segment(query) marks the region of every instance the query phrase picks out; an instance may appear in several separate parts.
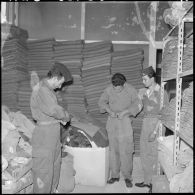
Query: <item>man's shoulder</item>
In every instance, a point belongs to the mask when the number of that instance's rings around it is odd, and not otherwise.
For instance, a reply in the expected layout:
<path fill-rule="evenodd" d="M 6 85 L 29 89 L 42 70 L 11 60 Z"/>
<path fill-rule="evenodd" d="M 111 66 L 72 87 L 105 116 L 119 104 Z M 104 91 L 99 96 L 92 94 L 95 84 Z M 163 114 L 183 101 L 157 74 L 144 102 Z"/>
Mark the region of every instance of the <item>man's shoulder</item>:
<path fill-rule="evenodd" d="M 105 91 L 109 92 L 110 91 L 113 89 L 112 85 L 110 83 L 105 89 Z"/>
<path fill-rule="evenodd" d="M 129 83 L 125 83 L 125 87 L 129 90 L 136 90 L 136 89 L 133 85 Z"/>

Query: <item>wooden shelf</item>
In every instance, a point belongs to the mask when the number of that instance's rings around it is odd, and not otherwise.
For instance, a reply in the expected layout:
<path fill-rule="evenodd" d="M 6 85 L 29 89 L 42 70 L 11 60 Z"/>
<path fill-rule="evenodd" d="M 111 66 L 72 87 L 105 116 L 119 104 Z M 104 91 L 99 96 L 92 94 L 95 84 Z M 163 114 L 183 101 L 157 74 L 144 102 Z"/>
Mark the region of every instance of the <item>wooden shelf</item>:
<path fill-rule="evenodd" d="M 193 22 L 193 13 L 190 13 L 186 15 L 182 20 L 185 22 Z"/>
<path fill-rule="evenodd" d="M 162 78 L 162 81 L 165 82 L 176 79 L 176 75 L 168 78 Z"/>
<path fill-rule="evenodd" d="M 181 132 L 178 132 L 178 136 L 183 140 L 189 145 L 192 147 L 193 147 L 193 143 L 192 143 L 187 140 L 186 139 Z"/>
<path fill-rule="evenodd" d="M 163 125 L 169 129 L 174 133 L 175 133 L 175 129 L 171 127 L 167 124 L 161 121 Z"/>
<path fill-rule="evenodd" d="M 188 70 L 184 72 L 179 74 L 179 77 L 183 77 L 191 75 L 193 75 L 193 69 L 189 70 Z"/>

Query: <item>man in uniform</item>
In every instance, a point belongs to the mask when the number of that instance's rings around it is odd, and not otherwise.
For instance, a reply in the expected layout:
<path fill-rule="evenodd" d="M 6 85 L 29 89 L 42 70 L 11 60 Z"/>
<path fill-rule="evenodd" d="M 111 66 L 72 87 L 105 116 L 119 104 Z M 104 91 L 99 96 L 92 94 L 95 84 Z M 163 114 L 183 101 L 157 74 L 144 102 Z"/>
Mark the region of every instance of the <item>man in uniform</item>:
<path fill-rule="evenodd" d="M 142 127 L 142 129 L 140 139 L 140 155 L 141 163 L 143 168 L 144 176 L 144 181 L 140 183 L 139 183 L 134 184 L 138 187 L 147 187 L 149 188 L 149 192 L 152 192 L 152 183 L 151 185 L 152 176 L 157 174 L 157 158 L 158 154 L 157 147 L 157 142 L 156 137 L 159 123 L 160 105 L 160 87 L 155 81 L 155 72 L 151 65 L 150 67 L 143 69 L 142 74 L 143 83 L 145 87 L 145 88 L 139 91 L 138 95 L 140 99 L 142 101 L 144 116 Z M 168 97 L 166 93 L 165 94 L 165 102 L 169 101 L 168 100 Z"/>
<path fill-rule="evenodd" d="M 109 157 L 110 165 L 111 177 L 108 181 L 109 185 L 119 180 L 120 176 L 120 169 L 124 177 L 125 181 L 127 187 L 132 187 L 132 180 L 133 158 L 134 147 L 133 136 L 133 129 L 132 129 L 130 116 L 136 116 L 138 112 L 139 112 L 141 108 L 140 101 L 138 97 L 136 89 L 130 84 L 126 83 L 126 79 L 124 75 L 120 73 L 117 73 L 112 76 L 112 84 L 105 89 L 99 100 L 100 113 L 106 112 L 109 114 L 107 122 L 106 127 L 108 133 L 109 143 Z"/>
<path fill-rule="evenodd" d="M 36 126 L 33 133 L 31 143 L 32 141 L 32 151 L 33 165 L 32 169 L 33 175 L 33 193 L 53 193 L 56 189 L 59 181 L 61 162 L 61 154 L 60 131 L 60 122 L 64 124 L 70 120 L 69 114 L 62 107 L 58 105 L 57 99 L 54 90 L 57 88 L 61 88 L 61 85 L 72 78 L 67 68 L 62 64 L 56 62 L 48 73 L 47 77 L 38 83 L 36 87 L 34 87 L 31 97 L 30 105 L 33 119 L 36 121 Z"/>

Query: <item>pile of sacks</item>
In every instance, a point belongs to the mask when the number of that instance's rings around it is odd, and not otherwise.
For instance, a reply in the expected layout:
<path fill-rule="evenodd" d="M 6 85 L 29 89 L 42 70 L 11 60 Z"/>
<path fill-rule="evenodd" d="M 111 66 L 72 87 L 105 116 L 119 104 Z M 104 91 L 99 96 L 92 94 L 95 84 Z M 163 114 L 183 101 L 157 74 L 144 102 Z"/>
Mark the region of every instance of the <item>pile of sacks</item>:
<path fill-rule="evenodd" d="M 35 125 L 24 115 L 20 112 L 11 112 L 8 107 L 2 105 L 2 126 L 1 131 L 2 135 L 1 139 L 2 149 L 2 184 L 3 190 L 10 190 L 14 190 L 18 189 L 17 182 L 31 169 L 32 165 L 32 147 L 30 142 Z M 29 186 L 32 182 L 32 178 L 28 173 L 28 177 L 24 181 L 29 183 Z"/>

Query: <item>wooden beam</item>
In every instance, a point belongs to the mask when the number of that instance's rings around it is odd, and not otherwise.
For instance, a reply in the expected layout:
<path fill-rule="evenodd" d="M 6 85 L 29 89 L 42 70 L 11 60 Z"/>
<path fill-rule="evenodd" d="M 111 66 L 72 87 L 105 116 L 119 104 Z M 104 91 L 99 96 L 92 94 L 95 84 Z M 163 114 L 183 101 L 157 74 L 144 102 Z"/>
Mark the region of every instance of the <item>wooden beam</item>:
<path fill-rule="evenodd" d="M 152 66 L 156 71 L 156 54 L 155 41 L 156 25 L 156 19 L 157 3 L 159 2 L 152 1 L 151 4 L 150 25 L 150 36 L 149 53 L 149 66 Z"/>
<path fill-rule="evenodd" d="M 81 40 L 84 40 L 85 38 L 85 14 L 86 6 L 85 2 L 82 2 L 81 7 Z"/>
<path fill-rule="evenodd" d="M 17 27 L 18 25 L 18 19 L 19 7 L 19 3 L 17 2 L 15 2 L 15 6 L 14 15 L 15 16 L 14 19 L 14 23 Z"/>
<path fill-rule="evenodd" d="M 110 41 L 114 44 L 144 44 L 149 45 L 149 41 Z M 101 40 L 85 40 L 86 43 L 99 42 L 103 40 Z"/>

